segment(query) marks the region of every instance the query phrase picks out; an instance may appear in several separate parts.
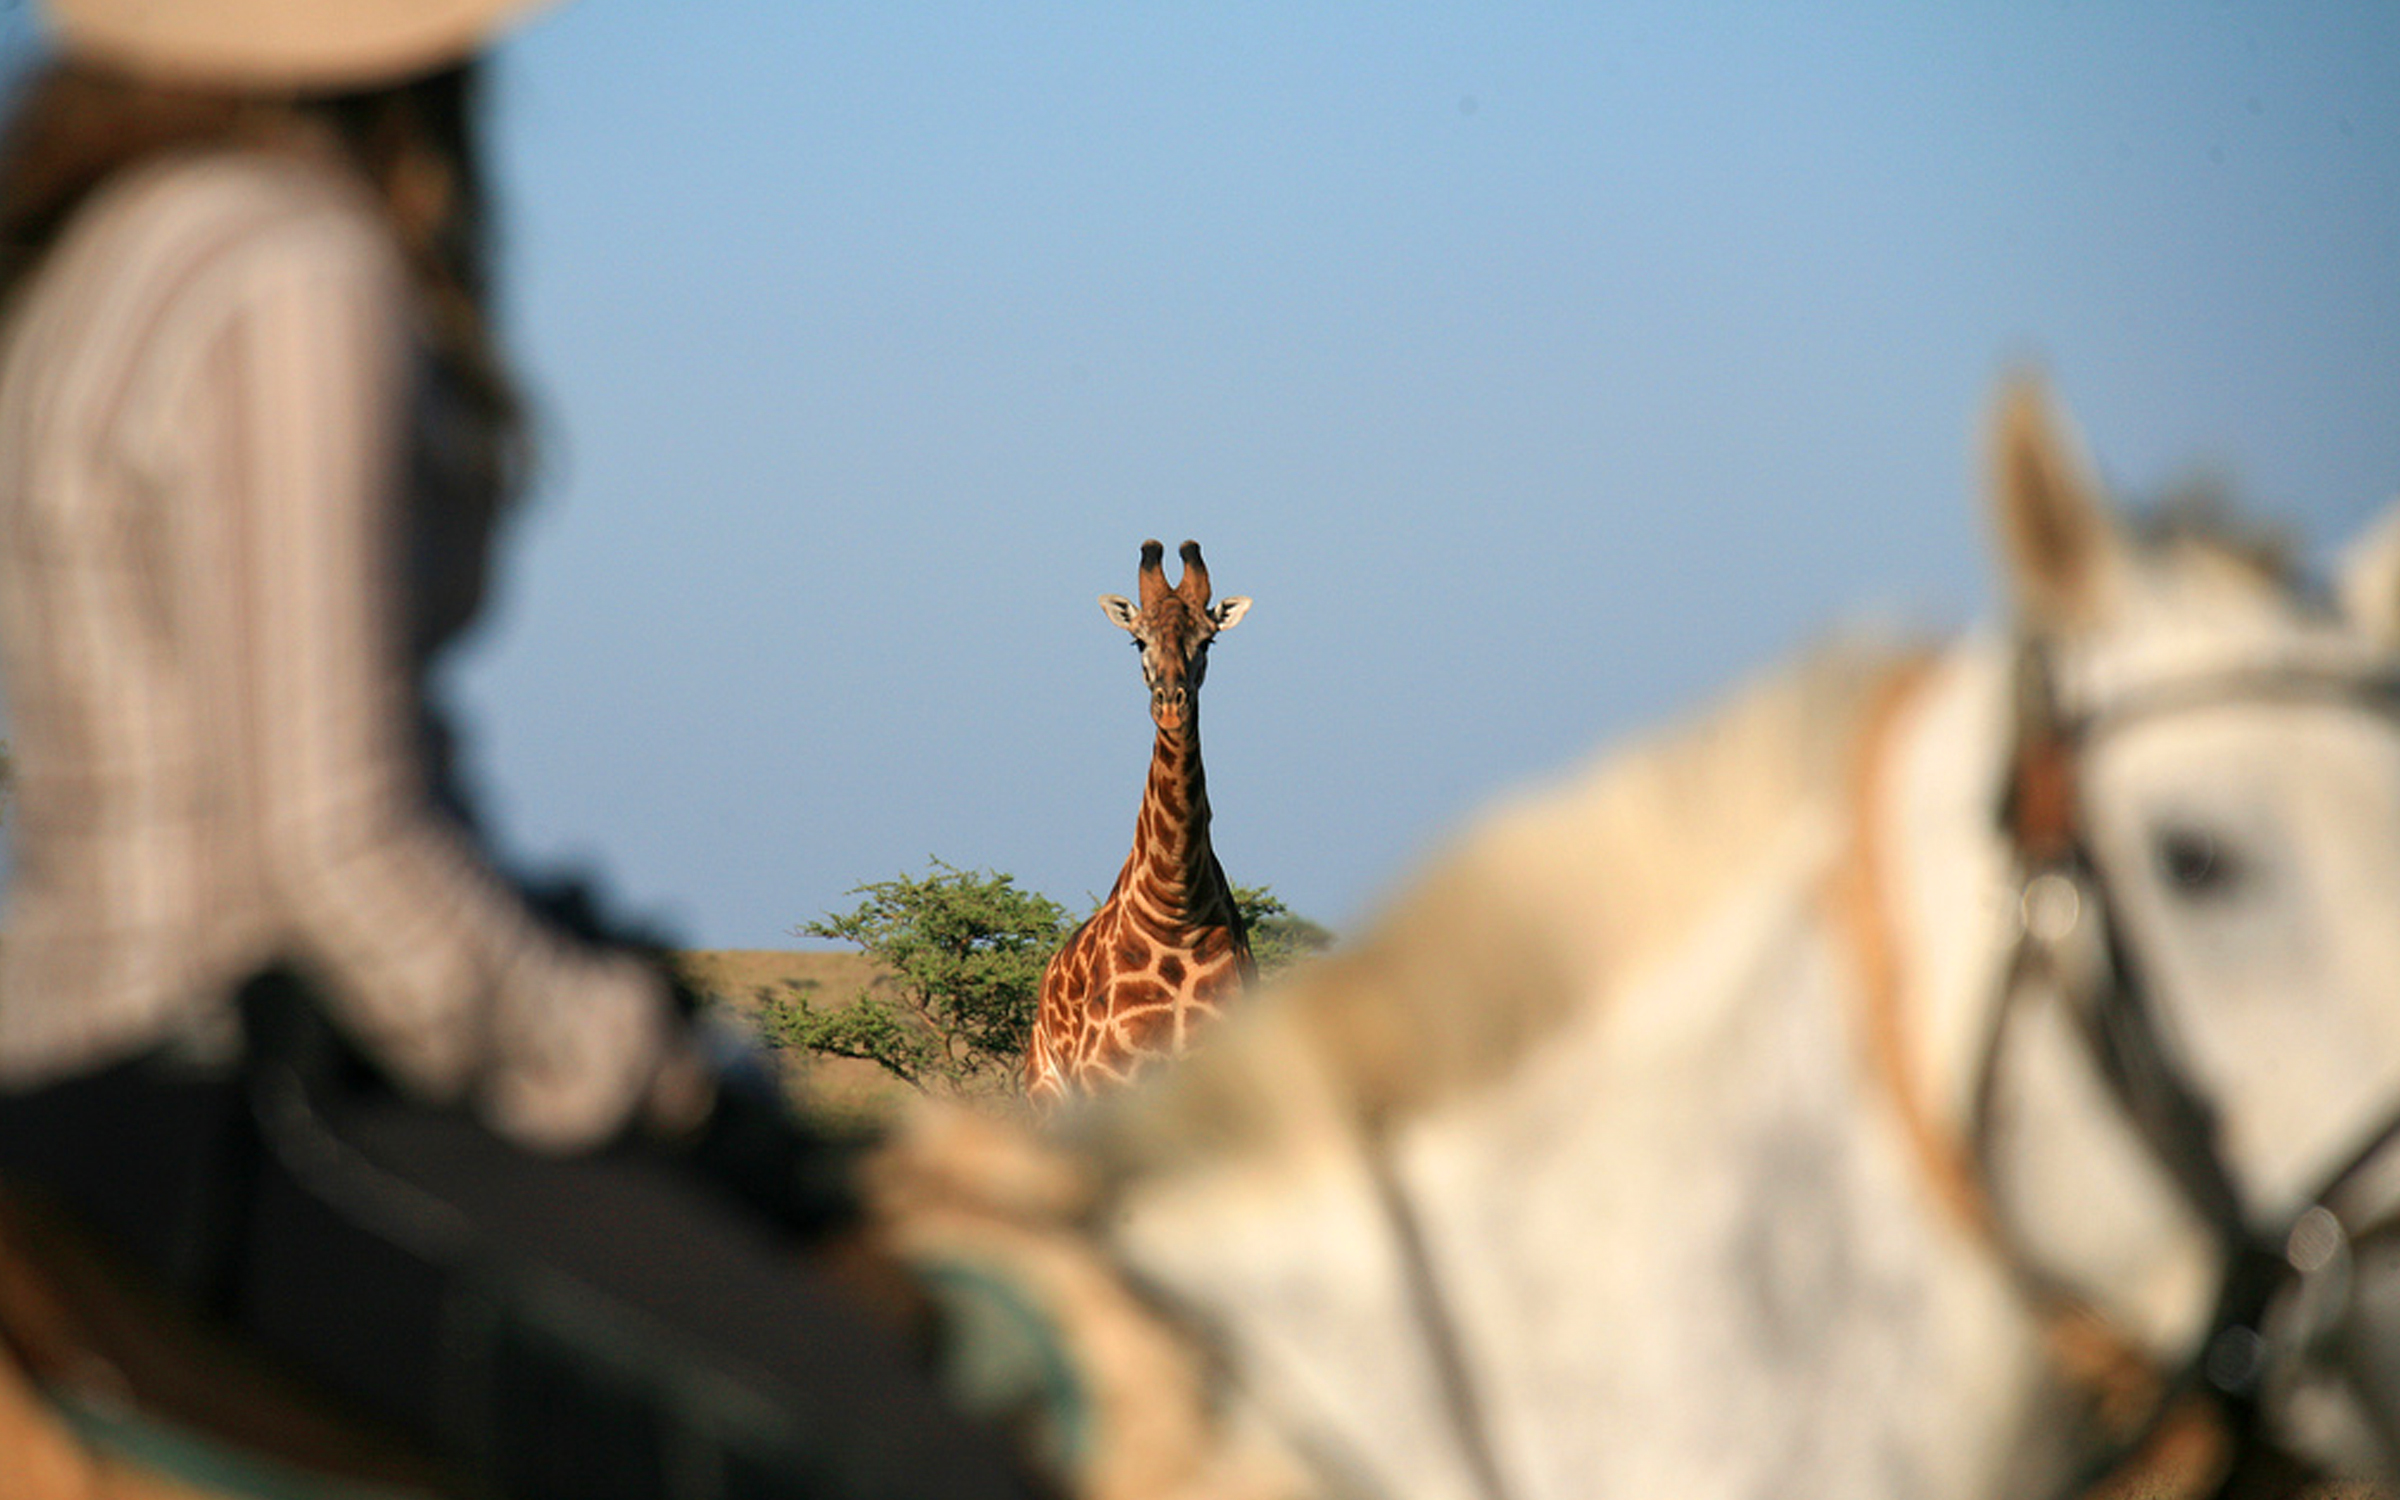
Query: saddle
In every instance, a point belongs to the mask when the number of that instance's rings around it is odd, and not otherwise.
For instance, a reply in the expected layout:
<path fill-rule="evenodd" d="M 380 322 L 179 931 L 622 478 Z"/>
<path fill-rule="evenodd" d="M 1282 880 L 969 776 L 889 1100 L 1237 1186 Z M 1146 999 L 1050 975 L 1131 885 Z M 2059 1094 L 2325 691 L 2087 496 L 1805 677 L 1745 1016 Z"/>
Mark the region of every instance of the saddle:
<path fill-rule="evenodd" d="M 460 1500 L 470 1492 L 396 1438 L 354 1419 L 173 1297 L 64 1214 L 30 1194 L 0 1188 L 0 1491 L 26 1500 Z"/>
<path fill-rule="evenodd" d="M 369 1083 L 296 981 L 270 973 L 243 991 L 250 1059 L 234 1073 L 128 1064 L 23 1105 L 9 1123 L 13 1167 L 0 1167 L 0 1500 L 481 1500 L 495 1494 L 727 1497 L 805 1494 L 839 1436 L 809 1432 L 659 1324 L 502 1243 L 371 1165 L 342 1132 Z M 847 1158 L 835 1144 L 805 1141 L 725 1091 L 692 1166 L 730 1195 L 759 1195 L 794 1230 L 794 1253 L 905 1333 L 922 1313 L 898 1272 L 830 1233 L 842 1216 Z M 276 1360 L 279 1349 L 316 1367 L 334 1343 L 348 1348 L 319 1384 Z M 393 1414 L 388 1428 L 360 1419 L 360 1409 Z M 77 1183 L 73 1200 L 37 1186 Z"/>

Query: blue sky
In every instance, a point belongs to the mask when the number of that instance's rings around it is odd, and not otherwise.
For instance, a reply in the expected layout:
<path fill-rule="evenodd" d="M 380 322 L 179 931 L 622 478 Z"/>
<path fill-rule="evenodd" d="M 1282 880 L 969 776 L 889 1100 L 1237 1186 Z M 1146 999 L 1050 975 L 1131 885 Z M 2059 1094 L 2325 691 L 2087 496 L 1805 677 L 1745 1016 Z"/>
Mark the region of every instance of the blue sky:
<path fill-rule="evenodd" d="M 945 861 L 1002 870 L 1075 906 L 1105 890 L 1128 848 L 1150 738 L 1134 659 L 1093 598 L 1131 589 L 1141 539 L 1201 540 L 1219 588 L 1257 603 L 1216 649 L 1202 716 L 1219 851 L 1230 873 L 1333 925 L 1351 925 L 1482 802 L 1705 698 L 1847 620 L 1955 629 L 1988 600 L 1973 458 L 1980 408 L 2003 369 L 2038 359 L 2116 484 L 2136 494 L 2212 473 L 2320 550 L 2339 544 L 2400 490 L 2400 8 L 2385 4 L 1875 4 L 879 5 L 579 0 L 502 47 L 492 125 L 508 202 L 508 325 L 543 411 L 546 467 L 499 612 L 455 673 L 491 810 L 516 856 L 585 865 L 699 946 L 780 946 L 859 883 Z"/>

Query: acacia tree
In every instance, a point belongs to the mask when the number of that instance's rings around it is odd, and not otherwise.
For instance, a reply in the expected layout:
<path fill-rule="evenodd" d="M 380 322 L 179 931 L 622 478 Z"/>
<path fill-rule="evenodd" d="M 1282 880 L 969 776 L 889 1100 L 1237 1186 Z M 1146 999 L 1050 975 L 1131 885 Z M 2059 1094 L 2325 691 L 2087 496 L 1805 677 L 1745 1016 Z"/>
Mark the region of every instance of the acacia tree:
<path fill-rule="evenodd" d="M 1017 888 L 1009 874 L 957 869 L 936 858 L 927 874 L 864 884 L 849 893 L 866 898 L 855 909 L 804 924 L 798 932 L 856 944 L 885 972 L 843 1003 L 820 1008 L 809 988 L 795 986 L 765 1002 L 761 1018 L 766 1039 L 777 1046 L 869 1061 L 916 1088 L 983 1094 L 1009 1091 L 1033 1021 L 1043 966 L 1070 930 L 1066 910 L 1046 896 Z"/>

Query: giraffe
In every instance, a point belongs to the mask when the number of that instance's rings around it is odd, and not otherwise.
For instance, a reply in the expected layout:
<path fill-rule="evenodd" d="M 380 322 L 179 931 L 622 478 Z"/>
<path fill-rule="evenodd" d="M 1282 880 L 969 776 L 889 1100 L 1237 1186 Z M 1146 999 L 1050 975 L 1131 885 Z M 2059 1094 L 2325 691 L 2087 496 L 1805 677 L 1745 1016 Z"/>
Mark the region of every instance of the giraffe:
<path fill-rule="evenodd" d="M 1140 549 L 1139 606 L 1119 595 L 1102 595 L 1100 605 L 1138 646 L 1156 734 L 1132 851 L 1100 909 L 1071 936 L 1045 968 L 1024 1067 L 1024 1086 L 1037 1111 L 1046 1115 L 1070 1095 L 1127 1082 L 1151 1060 L 1183 1053 L 1196 1027 L 1215 1015 L 1223 1001 L 1255 977 L 1245 926 L 1209 839 L 1210 812 L 1200 755 L 1197 701 L 1212 638 L 1237 624 L 1251 605 L 1248 597 L 1234 596 L 1209 604 L 1209 576 L 1196 541 L 1181 544 L 1181 580 L 1171 589 L 1164 578 L 1162 543 L 1148 539 Z"/>

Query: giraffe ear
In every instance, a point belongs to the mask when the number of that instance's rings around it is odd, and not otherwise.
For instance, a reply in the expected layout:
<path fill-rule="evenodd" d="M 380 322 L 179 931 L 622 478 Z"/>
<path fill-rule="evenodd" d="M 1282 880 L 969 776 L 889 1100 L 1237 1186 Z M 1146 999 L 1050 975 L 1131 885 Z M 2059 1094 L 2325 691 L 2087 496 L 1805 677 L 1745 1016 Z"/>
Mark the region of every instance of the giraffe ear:
<path fill-rule="evenodd" d="M 1209 609 L 1209 616 L 1219 632 L 1230 629 L 1248 612 L 1252 602 L 1248 596 L 1229 596 L 1220 600 Z"/>
<path fill-rule="evenodd" d="M 1124 597 L 1112 594 L 1106 594 L 1099 597 L 1100 604 L 1107 616 L 1120 627 L 1130 632 L 1136 628 L 1138 613 L 1131 601 Z"/>

